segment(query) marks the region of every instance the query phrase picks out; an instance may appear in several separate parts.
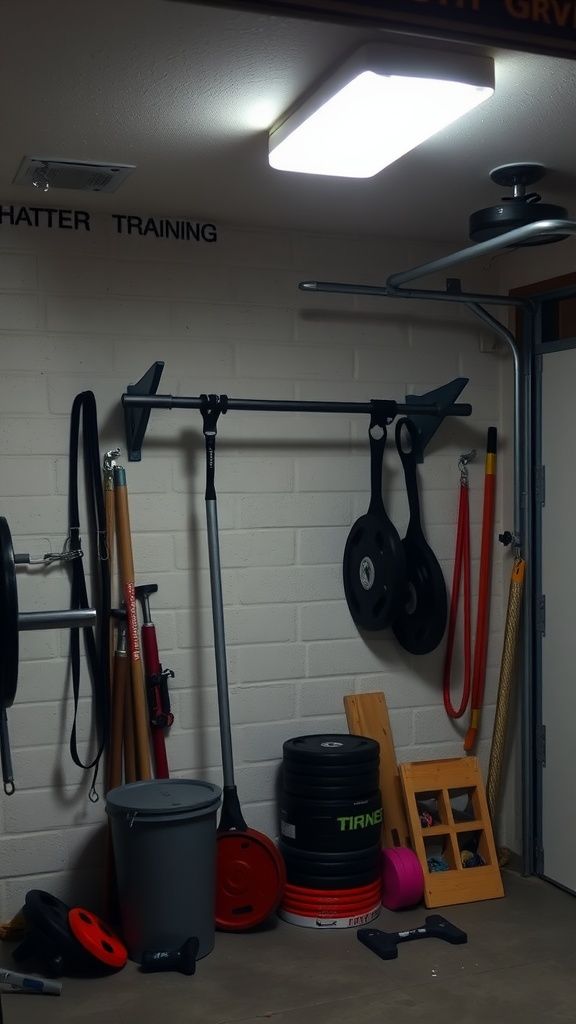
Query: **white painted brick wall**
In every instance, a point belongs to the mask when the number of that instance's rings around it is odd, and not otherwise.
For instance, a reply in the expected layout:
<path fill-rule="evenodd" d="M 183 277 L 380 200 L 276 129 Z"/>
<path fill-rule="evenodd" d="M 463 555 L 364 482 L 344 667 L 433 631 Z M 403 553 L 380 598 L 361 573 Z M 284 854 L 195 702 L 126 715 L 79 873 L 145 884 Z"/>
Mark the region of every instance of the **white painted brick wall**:
<path fill-rule="evenodd" d="M 80 390 L 94 390 L 97 399 L 102 453 L 119 445 L 126 465 L 137 582 L 157 582 L 160 591 L 151 600 L 162 664 L 176 673 L 171 683 L 175 723 L 166 742 L 173 774 L 222 782 L 204 499 L 204 439 L 196 410 L 153 410 L 140 463 L 127 463 L 120 395 L 158 359 L 166 361 L 159 392 L 193 396 L 212 391 L 233 397 L 366 402 L 375 397 L 396 399 L 432 389 L 461 374 L 471 379 L 460 400 L 473 403 L 472 418 L 445 421 L 430 444 L 419 472 L 425 529 L 451 585 L 458 496 L 458 455 L 476 446 L 480 455 L 470 469 L 474 594 L 477 590 L 486 427 L 501 424 L 501 373 L 508 365 L 501 347 L 485 352 L 487 331 L 460 305 L 299 292 L 300 279 L 383 283 L 387 275 L 441 254 L 443 246 L 221 228 L 217 244 L 204 247 L 114 235 L 108 220 L 93 218 L 92 234 L 0 227 L 0 479 L 1 513 L 10 522 L 16 550 L 39 555 L 62 548 L 67 534 L 68 438 L 71 403 Z M 386 693 L 399 760 L 461 755 L 464 724 L 449 722 L 442 705 L 443 646 L 427 658 L 413 658 L 399 648 L 390 631 L 362 638 L 349 615 L 342 589 L 341 558 L 350 526 L 367 509 L 369 486 L 367 416 L 239 411 L 231 410 L 218 424 L 216 479 L 236 779 L 248 824 L 276 836 L 278 824 L 275 798 L 283 741 L 306 732 L 347 731 L 342 699 L 346 693 L 382 690 Z M 17 911 L 28 888 L 39 887 L 81 904 L 100 900 L 105 800 L 92 805 L 87 796 L 91 777 L 72 764 L 68 749 L 72 710 L 65 630 L 21 633 L 18 693 L 9 717 L 17 791 L 0 803 L 0 905 L 4 918 Z M 498 676 L 504 613 L 502 551 L 495 549 L 486 697 L 478 752 L 486 765 Z M 56 567 L 18 570 L 20 609 L 67 607 L 69 572 Z M 384 473 L 388 509 L 401 531 L 408 519 L 404 483 L 390 430 Z M 85 755 L 93 742 L 88 678 L 84 675 L 79 715 L 79 743 Z M 510 438 L 500 435 L 496 534 L 505 527 L 499 512 L 510 466 Z M 496 291 L 495 271 L 466 269 L 465 287 Z M 453 685 L 459 690 L 460 670 L 455 664 Z M 518 814 L 510 808 L 511 833 Z"/>

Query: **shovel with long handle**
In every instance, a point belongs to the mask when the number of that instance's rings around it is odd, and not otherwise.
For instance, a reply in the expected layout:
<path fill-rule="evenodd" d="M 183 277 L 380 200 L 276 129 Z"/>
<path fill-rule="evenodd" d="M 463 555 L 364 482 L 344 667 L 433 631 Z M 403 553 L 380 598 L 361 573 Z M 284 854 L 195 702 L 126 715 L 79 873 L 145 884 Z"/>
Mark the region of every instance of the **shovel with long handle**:
<path fill-rule="evenodd" d="M 214 481 L 216 428 L 218 416 L 227 409 L 227 396 L 203 395 L 201 409 L 203 419 L 206 453 L 206 485 L 205 498 L 217 689 L 223 773 L 223 793 L 221 813 L 217 831 L 216 882 L 216 927 L 227 930 L 244 930 L 260 923 L 278 908 L 286 881 L 286 871 L 283 859 L 273 841 L 264 834 L 248 827 L 243 817 L 234 776 L 231 722 L 229 701 L 217 511 L 217 499 Z"/>

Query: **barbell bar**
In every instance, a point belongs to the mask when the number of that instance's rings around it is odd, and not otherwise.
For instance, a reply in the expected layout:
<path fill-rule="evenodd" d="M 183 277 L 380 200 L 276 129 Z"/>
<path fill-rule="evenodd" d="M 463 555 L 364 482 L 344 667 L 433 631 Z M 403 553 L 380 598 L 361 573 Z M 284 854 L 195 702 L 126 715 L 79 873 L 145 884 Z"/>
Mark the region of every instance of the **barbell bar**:
<path fill-rule="evenodd" d="M 70 610 L 61 610 L 28 612 L 18 613 L 18 632 L 56 628 L 83 628 L 96 624 L 96 611 L 92 609 L 82 609 Z"/>
<path fill-rule="evenodd" d="M 0 752 L 5 793 L 11 794 L 14 790 L 7 722 L 6 709 L 12 706 L 16 695 L 18 676 L 19 648 L 19 632 L 55 628 L 88 628 L 96 623 L 97 614 L 95 608 L 19 612 L 15 565 L 32 562 L 28 554 L 15 554 L 10 530 L 6 519 L 0 516 Z"/>

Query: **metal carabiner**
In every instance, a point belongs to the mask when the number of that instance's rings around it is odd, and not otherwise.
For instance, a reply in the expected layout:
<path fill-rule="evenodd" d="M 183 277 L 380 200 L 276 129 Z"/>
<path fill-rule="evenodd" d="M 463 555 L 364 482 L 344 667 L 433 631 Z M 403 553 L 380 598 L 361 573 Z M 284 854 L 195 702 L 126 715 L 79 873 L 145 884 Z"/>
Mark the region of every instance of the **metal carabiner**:
<path fill-rule="evenodd" d="M 473 449 L 469 452 L 461 455 L 458 461 L 458 466 L 460 473 L 460 482 L 467 485 L 468 481 L 468 463 L 474 459 L 477 453 L 477 449 Z"/>

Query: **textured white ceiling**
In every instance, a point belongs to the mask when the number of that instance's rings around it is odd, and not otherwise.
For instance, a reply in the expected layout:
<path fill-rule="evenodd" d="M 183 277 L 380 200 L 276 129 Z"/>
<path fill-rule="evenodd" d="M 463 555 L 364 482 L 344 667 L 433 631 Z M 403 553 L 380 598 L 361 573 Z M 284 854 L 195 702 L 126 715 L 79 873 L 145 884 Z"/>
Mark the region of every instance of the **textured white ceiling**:
<path fill-rule="evenodd" d="M 332 64 L 361 43 L 386 38 L 380 31 L 159 0 L 3 0 L 0 40 L 0 123 L 2 127 L 0 201 L 37 205 L 41 196 L 33 189 L 13 186 L 12 179 L 24 155 L 137 164 L 137 169 L 114 196 L 53 190 L 49 204 L 109 212 L 185 216 L 225 223 L 381 234 L 394 238 L 468 242 L 468 215 L 475 209 L 496 204 L 504 190 L 489 181 L 489 171 L 496 165 L 520 161 L 541 162 L 550 172 L 537 187 L 545 201 L 562 203 L 575 215 L 576 151 L 573 110 L 576 97 L 576 61 L 494 50 L 496 64 L 496 95 L 470 115 L 375 177 L 362 181 L 313 177 L 273 171 L 267 163 L 267 128 Z"/>

